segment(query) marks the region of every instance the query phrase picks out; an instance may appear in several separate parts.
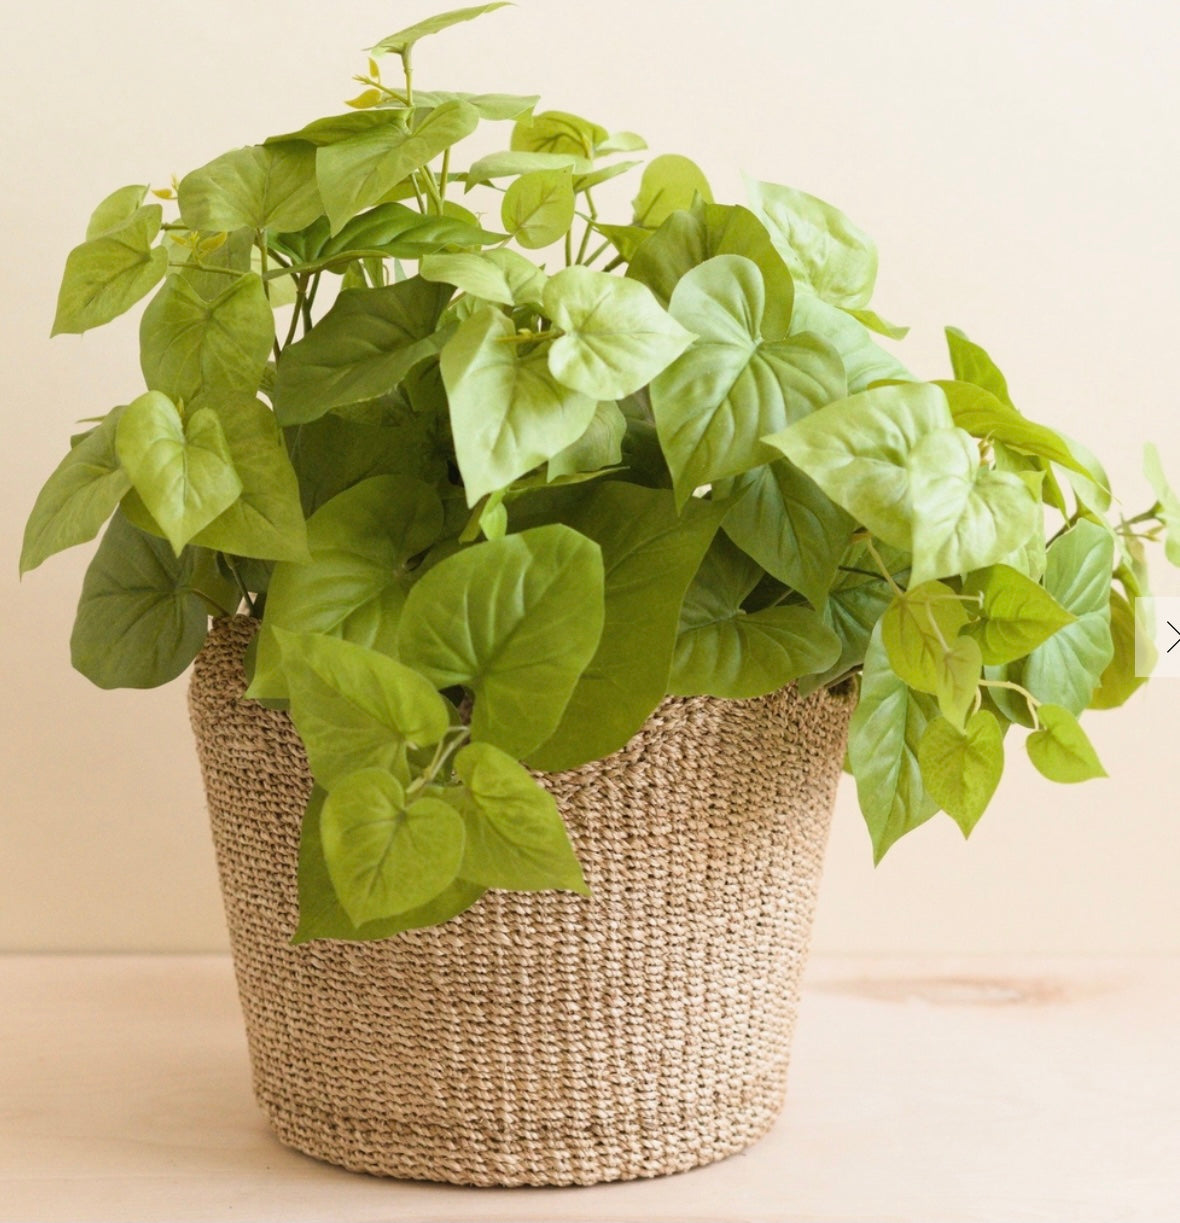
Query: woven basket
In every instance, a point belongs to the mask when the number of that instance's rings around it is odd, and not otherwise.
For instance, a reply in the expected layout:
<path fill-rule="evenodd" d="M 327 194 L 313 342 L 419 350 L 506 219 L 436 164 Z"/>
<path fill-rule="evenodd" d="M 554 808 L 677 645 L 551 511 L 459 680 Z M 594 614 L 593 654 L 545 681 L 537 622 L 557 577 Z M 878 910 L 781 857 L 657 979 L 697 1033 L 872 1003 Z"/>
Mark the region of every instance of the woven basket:
<path fill-rule="evenodd" d="M 241 617 L 217 622 L 193 669 L 189 706 L 204 777 L 258 1101 L 283 1143 L 359 1172 L 473 1185 L 586 1184 L 679 1172 L 741 1151 L 771 1128 L 783 1105 L 790 1042 L 851 701 L 822 691 L 803 701 L 790 689 L 757 700 L 667 699 L 625 749 L 600 762 L 542 779 L 559 803 L 593 891 L 592 901 L 570 894 L 493 892 L 447 924 L 372 943 L 288 942 L 297 922 L 296 868 L 301 817 L 311 784 L 303 749 L 287 716 L 244 700 L 243 654 L 256 622 Z"/>

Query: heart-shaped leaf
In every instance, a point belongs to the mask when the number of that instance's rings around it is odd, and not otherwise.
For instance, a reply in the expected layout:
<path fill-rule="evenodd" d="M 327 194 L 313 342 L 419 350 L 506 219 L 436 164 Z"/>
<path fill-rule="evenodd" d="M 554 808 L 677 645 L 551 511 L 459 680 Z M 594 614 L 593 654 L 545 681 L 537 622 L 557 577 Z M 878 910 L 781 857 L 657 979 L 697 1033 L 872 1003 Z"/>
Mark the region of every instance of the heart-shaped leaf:
<path fill-rule="evenodd" d="M 1073 713 L 1063 707 L 1047 704 L 1036 709 L 1039 728 L 1028 736 L 1026 747 L 1030 759 L 1039 772 L 1051 781 L 1062 783 L 1075 783 L 1107 776 L 1089 740 Z"/>
<path fill-rule="evenodd" d="M 311 224 L 323 211 L 316 183 L 316 155 L 313 147 L 294 143 L 287 145 L 256 145 L 232 150 L 182 178 L 177 192 L 182 221 L 193 230 L 207 232 L 232 231 L 237 229 L 295 231 Z"/>
<path fill-rule="evenodd" d="M 956 821 L 965 837 L 969 835 L 987 807 L 999 783 L 1004 765 L 1003 738 L 999 723 L 993 714 L 981 709 L 974 713 L 962 731 L 945 718 L 938 718 L 928 723 L 919 743 L 918 756 L 923 783 L 931 798 Z"/>

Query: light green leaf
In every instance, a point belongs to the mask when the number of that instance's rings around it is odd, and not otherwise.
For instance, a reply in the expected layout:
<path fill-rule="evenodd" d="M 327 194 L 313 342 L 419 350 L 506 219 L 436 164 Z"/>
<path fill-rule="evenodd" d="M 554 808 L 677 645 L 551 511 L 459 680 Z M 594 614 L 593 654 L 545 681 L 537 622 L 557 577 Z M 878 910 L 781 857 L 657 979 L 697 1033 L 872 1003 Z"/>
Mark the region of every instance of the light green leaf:
<path fill-rule="evenodd" d="M 948 326 L 945 331 L 954 377 L 958 382 L 969 383 L 986 390 L 1003 405 L 1014 410 L 1005 377 L 985 349 L 971 341 L 960 329 Z"/>
<path fill-rule="evenodd" d="M 713 195 L 707 180 L 699 167 L 687 157 L 675 154 L 666 154 L 654 158 L 645 169 L 637 196 L 633 202 L 634 224 L 657 230 L 674 212 L 691 208 L 698 198 L 708 204 L 713 204 Z"/>
<path fill-rule="evenodd" d="M 956 727 L 963 727 L 978 694 L 983 664 L 979 645 L 972 637 L 961 637 L 944 652 L 940 661 L 939 681 L 936 693 L 940 710 L 943 716 Z"/>
<path fill-rule="evenodd" d="M 433 900 L 455 880 L 463 853 L 465 833 L 462 819 L 451 805 L 436 798 L 422 798 L 408 802 L 404 789 L 394 776 L 379 768 L 366 768 L 340 779 L 324 801 L 321 816 L 321 836 L 325 861 L 334 889 L 350 921 L 357 925 L 406 913 Z"/>
<path fill-rule="evenodd" d="M 505 343 L 516 335 L 512 320 L 495 307 L 485 306 L 464 321 L 441 353 L 441 368 L 448 395 L 457 462 L 462 475 L 469 506 L 551 458 L 580 437 L 594 417 L 596 401 L 559 383 L 551 372 L 543 345 L 521 354 L 519 344 Z"/>
<path fill-rule="evenodd" d="M 600 233 L 608 239 L 625 262 L 630 262 L 635 256 L 640 247 L 652 236 L 652 231 L 644 227 L 631 225 L 615 225 L 595 220 L 593 225 L 596 232 Z"/>
<path fill-rule="evenodd" d="M 1049 549 L 1044 585 L 1060 606 L 1077 618 L 1057 631 L 1031 653 L 1023 667 L 1023 685 L 1041 701 L 1064 707 L 1076 715 L 1086 708 L 1101 677 L 1114 656 L 1110 624 L 1110 590 L 1113 562 L 1113 542 L 1109 529 L 1084 519 L 1054 541 Z"/>
<path fill-rule="evenodd" d="M 984 663 L 990 666 L 1013 662 L 1029 653 L 1063 627 L 1074 622 L 1076 617 L 1059 605 L 1042 586 L 1007 565 L 999 564 L 969 574 L 963 585 L 963 595 L 979 595 L 982 601 L 978 609 L 972 608 L 972 614 L 977 617 L 964 631 L 979 642 Z"/>
<path fill-rule="evenodd" d="M 138 208 L 126 221 L 75 247 L 69 254 L 59 292 L 55 318 L 51 334 L 80 333 L 111 321 L 145 296 L 167 272 L 168 254 L 162 247 L 152 247 L 162 222 L 162 210 L 157 204 Z"/>
<path fill-rule="evenodd" d="M 648 285 L 662 303 L 667 304 L 681 278 L 693 268 L 720 254 L 741 255 L 755 263 L 762 275 L 765 293 L 762 333 L 771 338 L 781 338 L 789 333 L 794 297 L 794 286 L 790 273 L 761 222 L 744 207 L 709 204 L 699 201 L 691 210 L 674 212 L 634 253 L 626 275 Z"/>
<path fill-rule="evenodd" d="M 1038 729 L 1029 734 L 1026 745 L 1029 758 L 1039 772 L 1049 780 L 1061 783 L 1075 783 L 1107 776 L 1088 738 L 1072 712 L 1066 708 L 1045 703 L 1037 709 Z"/>
<path fill-rule="evenodd" d="M 359 134 L 334 143 L 321 145 L 315 155 L 318 187 L 333 233 L 338 232 L 348 220 L 362 210 L 381 202 L 398 184 L 475 130 L 479 121 L 478 112 L 464 101 L 447 102 L 429 111 L 405 130 L 397 120 L 398 112 L 359 112 L 384 116 L 387 121 Z"/>
<path fill-rule="evenodd" d="M 590 172 L 591 163 L 578 154 L 514 151 L 488 154 L 473 163 L 466 173 L 466 188 L 469 192 L 474 187 L 501 178 L 510 177 L 514 178 L 532 173 L 568 169 L 575 173 Z"/>
<path fill-rule="evenodd" d="M 804 471 L 836 503 L 885 542 L 908 551 L 912 548 L 911 456 L 921 439 L 934 431 L 952 428 L 952 421 L 945 397 L 939 388 L 922 382 L 876 387 L 831 404 L 798 421 L 780 433 L 764 439 Z"/>
<path fill-rule="evenodd" d="M 580 194 L 588 191 L 641 165 L 641 161 L 623 161 L 599 166 L 588 173 L 578 174 L 574 179 L 574 188 L 575 194 Z"/>
<path fill-rule="evenodd" d="M 515 759 L 488 743 L 470 743 L 458 753 L 454 768 L 464 787 L 461 811 L 467 831 L 460 876 L 485 887 L 527 891 L 562 889 L 589 896 L 589 890 L 553 796 L 540 786 Z"/>
<path fill-rule="evenodd" d="M 202 408 L 183 421 L 173 401 L 159 392 L 149 390 L 126 407 L 117 424 L 116 447 L 119 460 L 138 494 L 178 555 L 184 545 L 236 500 L 242 489 L 219 418 L 212 409 Z"/>
<path fill-rule="evenodd" d="M 384 939 L 406 930 L 441 924 L 468 908 L 483 895 L 485 888 L 457 879 L 426 904 L 392 917 L 355 925 L 343 909 L 330 879 L 324 857 L 320 822 L 326 791 L 315 786 L 308 804 L 302 826 L 298 869 L 299 925 L 291 941 L 296 945 L 319 938 L 361 941 Z"/>
<path fill-rule="evenodd" d="M 317 634 L 296 634 L 275 628 L 291 702 L 291 716 L 307 750 L 311 770 L 319 785 L 330 791 L 340 779 L 363 768 L 378 767 L 397 774 L 406 767 L 406 749 L 437 744 L 450 725 L 447 704 L 424 676 L 385 655 L 341 639 Z"/>
<path fill-rule="evenodd" d="M 862 309 L 850 308 L 846 311 L 850 316 L 869 330 L 894 340 L 904 339 L 908 334 L 910 330 L 909 326 L 893 324 L 871 309 Z"/>
<path fill-rule="evenodd" d="M 676 286 L 669 309 L 672 317 L 698 339 L 651 383 L 652 406 L 661 443 L 675 482 L 678 499 L 683 503 L 696 487 L 750 470 L 774 457 L 774 451 L 761 440 L 845 394 L 844 375 L 836 352 L 816 336 L 763 339 L 764 286 L 757 265 L 741 255 L 718 255 L 686 273 Z"/>
<path fill-rule="evenodd" d="M 96 207 L 89 220 L 85 236 L 87 241 L 97 238 L 113 229 L 119 228 L 133 217 L 142 205 L 149 189 L 147 185 L 131 185 L 116 190 L 109 195 Z"/>
<path fill-rule="evenodd" d="M 751 698 L 774 692 L 800 676 L 825 671 L 840 654 L 840 641 L 814 610 L 798 606 L 774 606 L 747 614 L 740 605 L 759 582 L 763 571 L 724 536 L 716 538 L 684 599 L 668 691 L 678 695 L 704 694 L 733 699 Z"/>
<path fill-rule="evenodd" d="M 279 362 L 274 397 L 279 423 L 289 425 L 314 421 L 330 410 L 374 399 L 393 390 L 416 365 L 438 352 L 446 337 L 434 331 L 451 294 L 449 285 L 435 285 L 415 277 L 382 288 L 345 291 L 307 336 L 285 349 Z"/>
<path fill-rule="evenodd" d="M 416 42 L 423 38 L 437 33 L 457 24 L 466 22 L 510 4 L 510 0 L 496 0 L 496 2 L 453 10 L 430 17 L 383 39 L 367 50 L 371 55 L 396 54 L 403 57 L 410 53 Z"/>
<path fill-rule="evenodd" d="M 999 723 L 993 714 L 981 709 L 971 716 L 963 731 L 942 717 L 928 723 L 919 743 L 918 756 L 922 780 L 929 795 L 959 826 L 965 837 L 969 836 L 993 796 L 1002 775 L 1004 763 L 1003 738 Z"/>
<path fill-rule="evenodd" d="M 94 538 L 132 484 L 120 466 L 115 447 L 116 429 L 121 410 L 117 408 L 72 448 L 50 476 L 38 495 L 25 529 L 20 560 L 20 574 L 33 570 L 49 557 L 63 550 Z"/>
<path fill-rule="evenodd" d="M 887 352 L 875 342 L 871 333 L 851 312 L 825 302 L 805 285 L 797 284 L 791 329 L 792 334 L 813 333 L 820 335 L 838 351 L 845 369 L 849 394 L 859 393 L 879 382 L 891 380 L 914 381 L 914 376 L 891 352 Z"/>
<path fill-rule="evenodd" d="M 304 143 L 277 145 L 254 145 L 232 150 L 184 176 L 179 185 L 178 196 L 181 220 L 192 229 L 205 232 L 232 231 L 237 229 L 295 231 L 311 224 L 323 211 L 316 183 L 316 153 Z"/>
<path fill-rule="evenodd" d="M 99 688 L 151 688 L 169 682 L 186 669 L 204 643 L 209 614 L 232 614 L 238 602 L 231 585 L 219 576 L 210 553 L 189 548 L 177 559 L 166 542 L 135 529 L 121 513 L 116 512 L 86 573 L 71 639 L 71 656 L 74 667 Z"/>
<path fill-rule="evenodd" d="M 443 509 L 435 490 L 405 476 L 377 476 L 358 483 L 325 503 L 306 523 L 311 562 L 304 564 L 281 562 L 276 565 L 269 586 L 253 681 L 246 695 L 255 698 L 280 699 L 288 695 L 274 629 L 327 634 L 389 654 L 394 654 L 397 628 L 411 579 L 407 562 L 433 545 L 443 531 Z"/>
<path fill-rule="evenodd" d="M 565 526 L 549 525 L 469 547 L 440 562 L 420 579 L 408 596 L 398 636 L 398 655 L 440 686 L 467 685 L 475 694 L 471 733 L 475 739 L 493 743 L 518 758 L 526 756 L 555 731 L 579 677 L 598 647 L 603 623 L 603 569 L 599 546 Z"/>
<path fill-rule="evenodd" d="M 1144 633 L 1143 624 L 1137 624 L 1136 613 L 1126 598 L 1112 589 L 1110 606 L 1113 653 L 1111 661 L 1103 672 L 1089 705 L 1092 709 L 1109 709 L 1121 706 L 1146 682 L 1146 676 L 1136 674 L 1136 632 Z"/>
<path fill-rule="evenodd" d="M 572 155 L 589 160 L 596 156 L 597 146 L 607 141 L 609 133 L 601 126 L 571 113 L 560 111 L 547 111 L 536 114 L 523 116 L 514 126 L 511 141 L 512 151 Z"/>
<path fill-rule="evenodd" d="M 596 399 L 619 399 L 638 391 L 686 349 L 693 337 L 664 311 L 648 289 L 639 283 L 575 265 L 556 273 L 544 287 L 545 314 L 564 332 L 548 348 L 551 372 L 564 384 Z"/>
<path fill-rule="evenodd" d="M 472 106 L 479 114 L 481 118 L 493 121 L 514 120 L 531 111 L 540 100 L 539 95 L 523 95 L 457 92 L 453 91 L 427 91 L 414 89 L 414 105 L 421 107 L 435 107 L 449 101 L 462 101 Z"/>
<path fill-rule="evenodd" d="M 148 387 L 184 404 L 187 410 L 256 394 L 274 341 L 274 319 L 260 279 L 253 274 L 234 281 L 213 301 L 206 301 L 182 277 L 172 275 L 146 309 L 140 324 L 141 367 Z"/>
<path fill-rule="evenodd" d="M 603 757 L 627 744 L 666 694 L 684 593 L 701 563 L 725 507 L 694 499 L 679 516 L 671 490 L 646 488 L 622 482 L 608 482 L 587 491 L 565 517 L 566 523 L 601 546 L 605 573 L 605 618 L 601 641 L 575 687 L 555 733 L 529 757 L 535 768 L 559 772 Z"/>
<path fill-rule="evenodd" d="M 220 420 L 234 469 L 243 486 L 239 498 L 194 537 L 193 543 L 241 557 L 300 562 L 310 560 L 298 481 L 273 413 L 260 400 L 252 399 L 213 409 Z"/>
<path fill-rule="evenodd" d="M 552 481 L 565 476 L 597 471 L 620 464 L 622 460 L 622 443 L 628 423 L 617 403 L 604 400 L 596 405 L 594 415 L 583 434 L 550 459 L 547 466 L 547 480 Z"/>
<path fill-rule="evenodd" d="M 522 175 L 510 185 L 502 201 L 501 217 L 504 228 L 521 246 L 530 249 L 544 248 L 563 237 L 569 230 L 574 218 L 575 205 L 571 170 L 543 170 Z"/>
<path fill-rule="evenodd" d="M 729 538 L 775 578 L 803 594 L 816 609 L 822 611 L 839 566 L 851 539 L 856 524 L 805 473 L 783 458 L 738 477 L 727 491 L 734 495 L 734 504 L 722 524 Z"/>
<path fill-rule="evenodd" d="M 488 302 L 510 306 L 530 305 L 540 306 L 546 280 L 546 275 L 527 258 L 512 250 L 500 249 L 482 252 L 428 255 L 422 259 L 419 270 L 424 280 L 452 285 L 463 292 Z"/>
<path fill-rule="evenodd" d="M 648 149 L 647 141 L 635 132 L 623 131 L 610 134 L 605 141 L 601 141 L 596 145 L 596 156 L 606 156 L 622 152 L 636 152 Z"/>
<path fill-rule="evenodd" d="M 900 679 L 912 688 L 932 694 L 937 693 L 944 680 L 944 658 L 968 620 L 964 606 L 949 586 L 937 581 L 929 581 L 911 588 L 893 600 L 881 620 L 881 639 L 887 653 L 889 664 Z"/>
<path fill-rule="evenodd" d="M 999 562 L 1024 544 L 1032 534 L 1043 528 L 1039 501 L 1020 476 L 983 466 L 976 441 L 959 428 L 934 432 L 918 440 L 909 457 L 912 526 L 913 582 L 956 575 Z"/>
<path fill-rule="evenodd" d="M 835 207 L 807 193 L 791 188 L 747 179 L 747 189 L 753 211 L 765 222 L 774 242 L 796 281 L 796 286 L 807 285 L 825 302 L 848 310 L 868 306 L 877 274 L 877 252 L 872 240 Z"/>
<path fill-rule="evenodd" d="M 268 137 L 263 143 L 268 147 L 295 142 L 308 143 L 318 148 L 374 133 L 398 124 L 402 118 L 386 110 L 366 110 L 350 110 L 343 114 L 324 117 L 313 121 L 298 130 Z"/>
<path fill-rule="evenodd" d="M 932 697 L 912 692 L 890 667 L 879 626 L 874 630 L 866 655 L 859 700 L 850 725 L 848 757 L 856 783 L 860 807 L 871 834 L 876 863 L 898 839 L 930 818 L 938 810 L 937 804 L 925 790 L 918 759 L 919 746 L 927 726 L 938 714 Z"/>
<path fill-rule="evenodd" d="M 1180 499 L 1171 488 L 1164 472 L 1158 449 L 1154 444 L 1148 443 L 1144 450 L 1144 472 L 1160 506 L 1159 516 L 1165 527 L 1165 556 L 1171 564 L 1180 566 Z"/>
<path fill-rule="evenodd" d="M 448 215 L 423 214 L 396 201 L 378 205 L 353 218 L 334 236 L 325 236 L 322 244 L 307 261 L 325 260 L 354 251 L 380 252 L 389 257 L 404 259 L 420 259 L 453 246 L 479 246 L 501 241 L 506 236 L 485 230 L 469 219 Z"/>

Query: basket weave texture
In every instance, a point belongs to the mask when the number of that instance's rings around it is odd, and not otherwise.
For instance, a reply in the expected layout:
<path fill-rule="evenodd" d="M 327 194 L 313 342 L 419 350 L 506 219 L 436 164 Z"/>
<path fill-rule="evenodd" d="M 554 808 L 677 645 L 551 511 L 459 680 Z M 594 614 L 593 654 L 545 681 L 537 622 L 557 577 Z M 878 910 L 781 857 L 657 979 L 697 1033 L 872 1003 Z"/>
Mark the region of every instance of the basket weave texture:
<path fill-rule="evenodd" d="M 371 943 L 288 942 L 297 922 L 296 873 L 301 820 L 311 783 L 302 746 L 287 715 L 244 700 L 243 655 L 257 622 L 239 616 L 216 623 L 195 665 L 188 699 L 206 790 L 258 1101 L 281 1141 L 346 1169 L 470 1185 L 585 1184 L 675 1173 L 734 1154 L 763 1136 L 781 1112 L 799 990 L 851 706 L 849 697 L 820 692 L 802 701 L 791 688 L 754 701 L 668 698 L 626 748 L 599 762 L 541 779 L 558 801 L 593 892 L 592 901 L 570 894 L 492 892 L 447 924 Z"/>

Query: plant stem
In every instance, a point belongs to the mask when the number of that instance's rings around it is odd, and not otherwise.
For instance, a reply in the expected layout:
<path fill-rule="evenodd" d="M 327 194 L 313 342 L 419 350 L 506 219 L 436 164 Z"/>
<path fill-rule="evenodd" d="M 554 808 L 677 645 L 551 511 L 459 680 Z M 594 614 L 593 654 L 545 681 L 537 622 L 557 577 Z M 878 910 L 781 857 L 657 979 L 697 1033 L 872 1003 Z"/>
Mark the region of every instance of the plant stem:
<path fill-rule="evenodd" d="M 292 343 L 296 329 L 303 314 L 303 307 L 306 300 L 308 280 L 307 276 L 297 276 L 296 280 L 297 292 L 296 299 L 293 305 L 292 314 L 288 331 L 283 344 L 284 349 Z"/>
<path fill-rule="evenodd" d="M 896 597 L 902 597 L 905 593 L 897 584 L 873 543 L 871 535 L 865 535 L 864 540 L 867 550 L 879 569 L 884 579 Z"/>
<path fill-rule="evenodd" d="M 593 202 L 590 190 L 588 188 L 585 193 L 589 215 L 577 254 L 577 261 L 580 265 L 584 261 L 593 227 L 593 223 L 597 218 L 597 211 Z"/>
<path fill-rule="evenodd" d="M 441 169 L 440 198 L 440 211 L 442 211 L 441 206 L 445 201 L 449 172 L 451 150 L 449 146 L 448 148 L 444 150 Z"/>

